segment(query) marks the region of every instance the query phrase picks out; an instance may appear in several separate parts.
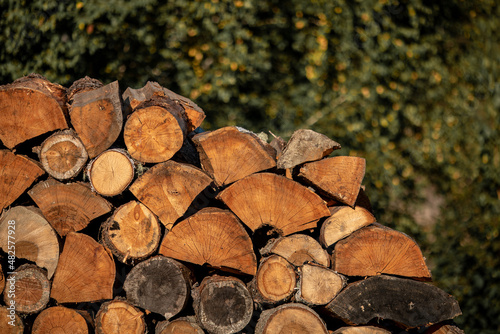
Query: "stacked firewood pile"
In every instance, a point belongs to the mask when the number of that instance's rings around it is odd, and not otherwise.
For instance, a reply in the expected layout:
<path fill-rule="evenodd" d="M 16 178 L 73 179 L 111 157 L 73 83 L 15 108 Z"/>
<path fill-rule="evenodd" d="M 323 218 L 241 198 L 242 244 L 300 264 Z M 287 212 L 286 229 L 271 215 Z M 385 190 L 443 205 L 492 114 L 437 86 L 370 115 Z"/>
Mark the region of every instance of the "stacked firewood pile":
<path fill-rule="evenodd" d="M 0 87 L 0 222 L 1 272 L 0 289 L 3 293 L 0 321 L 0 333 L 261 333 L 461 333 L 451 320 L 462 313 L 455 299 L 431 283 L 431 275 L 418 245 L 409 236 L 378 223 L 362 183 L 365 172 L 364 158 L 329 154 L 341 148 L 340 144 L 312 130 L 297 130 L 287 142 L 233 126 L 205 132 L 199 128 L 205 117 L 203 110 L 190 100 L 150 81 L 141 89 L 120 89 L 117 81 L 106 85 L 87 77 L 66 88 L 33 74 Z"/>

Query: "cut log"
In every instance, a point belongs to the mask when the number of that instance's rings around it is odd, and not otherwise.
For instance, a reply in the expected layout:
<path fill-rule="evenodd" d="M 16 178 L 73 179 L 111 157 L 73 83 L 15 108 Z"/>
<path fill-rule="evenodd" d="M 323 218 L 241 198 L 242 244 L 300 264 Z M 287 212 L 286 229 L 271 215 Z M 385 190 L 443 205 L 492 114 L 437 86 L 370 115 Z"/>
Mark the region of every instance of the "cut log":
<path fill-rule="evenodd" d="M 240 131 L 235 127 L 225 127 L 214 131 L 205 132 L 195 135 L 192 139 L 200 155 L 201 166 L 214 180 L 217 186 L 223 187 L 254 173 L 272 168 L 276 166 L 275 153 L 274 149 L 270 146 L 264 143 L 257 137 L 249 133 Z"/>
<path fill-rule="evenodd" d="M 193 131 L 201 125 L 206 116 L 203 110 L 195 103 L 191 100 L 185 97 L 175 93 L 168 89 L 163 87 L 163 90 L 166 96 L 180 103 L 183 107 L 188 121 L 187 124 L 187 128 L 188 132 Z"/>
<path fill-rule="evenodd" d="M 299 177 L 303 177 L 306 181 L 311 183 L 318 191 L 338 201 L 346 204 L 352 207 L 354 206 L 360 190 L 361 184 L 365 174 L 365 168 L 366 162 L 363 158 L 347 156 L 337 156 L 305 164 L 300 170 Z"/>
<path fill-rule="evenodd" d="M 16 257 L 35 262 L 37 266 L 46 269 L 48 278 L 51 279 L 57 266 L 59 258 L 59 242 L 55 231 L 43 216 L 40 210 L 34 207 L 29 207 L 17 206 L 4 213 L 0 218 L 0 248 L 10 255 L 14 244 L 15 254 Z M 15 231 L 15 239 L 9 240 L 9 230 Z M 15 268 L 9 268 L 12 272 Z"/>
<path fill-rule="evenodd" d="M 125 150 L 119 149 L 111 149 L 102 153 L 89 163 L 87 170 L 87 174 L 93 189 L 100 194 L 107 197 L 118 195 L 127 189 L 134 177 L 134 163 Z"/>
<path fill-rule="evenodd" d="M 66 106 L 66 89 L 58 84 L 50 82 L 42 76 L 35 74 L 21 78 L 8 85 L 0 86 L 0 139 L 7 148 L 12 149 L 19 144 L 27 140 L 55 130 L 68 128 L 66 118 L 67 111 Z"/>
<path fill-rule="evenodd" d="M 67 96 L 68 104 L 72 104 L 74 99 L 77 94 L 94 90 L 103 87 L 103 83 L 99 80 L 85 76 L 86 77 L 74 81 L 67 91 Z"/>
<path fill-rule="evenodd" d="M 286 146 L 287 142 L 280 137 L 275 136 L 272 132 L 269 131 L 272 136 L 273 136 L 273 140 L 270 142 L 270 146 L 274 148 L 276 152 L 276 157 L 278 162 L 283 151 Z"/>
<path fill-rule="evenodd" d="M 260 250 L 261 254 L 265 255 L 270 254 L 276 254 L 281 256 L 295 266 L 300 266 L 308 262 L 314 262 L 328 268 L 330 264 L 330 257 L 328 254 L 315 239 L 307 235 L 301 234 L 295 234 L 286 237 L 282 237 L 275 239 L 271 239 L 265 247 Z"/>
<path fill-rule="evenodd" d="M 331 333 L 333 334 L 391 334 L 391 332 L 383 328 L 372 326 L 353 326 L 351 327 L 343 327 L 336 330 Z"/>
<path fill-rule="evenodd" d="M 61 303 L 73 303 L 98 301 L 113 298 L 113 286 L 115 279 L 116 268 L 111 255 L 104 247 L 89 236 L 80 233 L 72 232 L 67 235 L 62 253 L 61 253 L 58 266 L 55 273 L 52 286 L 51 297 Z"/>
<path fill-rule="evenodd" d="M 132 334 L 142 334 L 146 333 L 146 325 L 143 312 L 131 305 L 127 302 L 122 300 L 113 300 L 102 304 L 96 316 L 95 323 L 95 328 L 96 334 L 119 334 L 123 333 Z"/>
<path fill-rule="evenodd" d="M 16 155 L 8 150 L 0 150 L 0 195 L 0 212 L 9 205 L 13 203 L 38 177 L 44 174 L 44 170 L 34 161 L 26 157 L 20 155 Z"/>
<path fill-rule="evenodd" d="M 122 105 L 118 81 L 114 82 L 96 89 L 77 91 L 72 97 L 72 103 L 70 106 L 70 115 L 71 123 L 85 147 L 90 159 L 95 157 L 110 147 L 117 140 L 122 128 L 123 118 Z"/>
<path fill-rule="evenodd" d="M 306 162 L 319 160 L 333 152 L 333 151 L 341 148 L 340 144 L 330 139 L 324 135 L 308 129 L 301 129 L 295 131 L 292 135 L 278 160 L 277 165 L 278 169 L 289 169 Z"/>
<path fill-rule="evenodd" d="M 325 307 L 335 315 L 347 323 L 356 325 L 366 324 L 373 319 L 388 319 L 407 327 L 418 327 L 451 319 L 461 314 L 458 303 L 454 298 L 435 286 L 415 280 L 380 275 L 350 284 L 330 303 Z"/>
<path fill-rule="evenodd" d="M 27 314 L 37 313 L 44 309 L 49 301 L 50 291 L 50 283 L 47 277 L 46 271 L 34 265 L 28 264 L 24 264 L 18 268 L 11 274 L 7 277 L 8 287 L 10 288 L 4 290 L 4 301 L 6 305 L 14 304 L 15 306 L 16 312 Z M 11 284 L 15 285 L 11 288 Z"/>
<path fill-rule="evenodd" d="M 231 212 L 215 208 L 204 208 L 199 212 L 180 222 L 165 236 L 160 246 L 160 254 L 180 260 L 200 265 L 208 264 L 212 267 L 231 272 L 255 275 L 257 268 L 257 264 L 252 242 L 245 229 Z"/>
<path fill-rule="evenodd" d="M 421 251 L 417 243 L 404 233 L 379 225 L 371 225 L 363 228 L 353 233 L 347 238 L 340 241 L 335 245 L 335 249 L 333 254 L 334 268 L 338 272 L 348 276 L 371 276 L 383 274 L 388 274 L 416 278 L 422 280 L 431 280 L 431 275 Z"/>
<path fill-rule="evenodd" d="M 160 223 L 152 212 L 143 204 L 136 201 L 131 201 L 116 209 L 112 217 L 102 224 L 101 229 L 102 242 L 117 258 L 120 261 L 124 263 L 139 261 L 147 258 L 152 255 L 157 248 L 160 242 L 161 230 Z"/>
<path fill-rule="evenodd" d="M 193 298 L 193 305 L 198 321 L 209 333 L 218 334 L 224 334 L 237 333 L 247 326 L 251 319 L 253 314 L 253 301 L 250 293 L 243 282 L 237 278 L 229 277 L 215 276 L 205 277 L 199 286 L 194 287 L 192 294 Z"/>
<path fill-rule="evenodd" d="M 356 206 L 354 209 L 347 206 L 335 206 L 337 207 L 330 208 L 331 214 L 323 223 L 321 227 L 319 239 L 322 245 L 326 248 L 330 247 L 338 241 L 346 237 L 363 227 L 375 223 L 376 219 L 368 210 L 360 206 Z"/>
<path fill-rule="evenodd" d="M 268 173 L 257 173 L 249 176 L 233 184 L 220 193 L 218 197 L 253 231 L 266 225 L 271 226 L 282 235 L 286 235 L 305 230 L 315 228 L 319 219 L 331 215 L 324 202 L 319 196 L 300 184 L 279 175 Z"/>
<path fill-rule="evenodd" d="M 158 323 L 155 328 L 155 334 L 203 334 L 205 333 L 201 327 L 196 323 L 196 318 L 192 316 L 187 316 L 189 317 L 184 317 L 180 318 L 170 321 L 163 321 Z"/>
<path fill-rule="evenodd" d="M 2 266 L 0 262 L 0 293 L 3 293 L 5 285 L 5 278 L 3 272 Z"/>
<path fill-rule="evenodd" d="M 328 334 L 328 332 L 325 324 L 318 314 L 310 308 L 302 304 L 294 303 L 288 303 L 273 309 L 267 310 L 262 313 L 257 323 L 255 330 L 255 334 L 295 333 L 308 334 Z"/>
<path fill-rule="evenodd" d="M 89 334 L 88 326 L 83 316 L 76 311 L 62 306 L 55 306 L 44 310 L 37 316 L 33 324 L 32 334 Z"/>
<path fill-rule="evenodd" d="M 442 323 L 441 323 L 430 326 L 424 333 L 425 334 L 464 334 L 465 332 L 453 324 L 450 324 L 446 322 Z"/>
<path fill-rule="evenodd" d="M 186 137 L 186 126 L 182 107 L 174 101 L 166 97 L 160 96 L 153 96 L 152 98 L 138 105 L 130 116 L 126 122 L 124 129 L 124 140 L 128 151 L 133 158 L 144 163 L 157 163 L 167 161 L 181 148 Z"/>
<path fill-rule="evenodd" d="M 70 232 L 78 231 L 86 227 L 90 221 L 98 217 L 107 213 L 111 210 L 111 204 L 103 198 L 93 192 L 87 184 L 80 182 L 65 184 L 59 182 L 51 178 L 46 181 L 40 182 L 33 187 L 28 193 L 42 211 L 44 216 L 60 236 L 64 236 Z"/>
<path fill-rule="evenodd" d="M 127 299 L 130 303 L 143 309 L 163 315 L 168 320 L 183 310 L 186 305 L 190 295 L 192 280 L 191 273 L 188 268 L 179 262 L 167 257 L 161 256 L 155 256 L 136 265 L 127 276 L 124 283 Z"/>
<path fill-rule="evenodd" d="M 38 155 L 43 167 L 48 174 L 59 180 L 65 180 L 75 177 L 83 168 L 88 158 L 88 155 L 84 145 L 73 130 L 70 129 L 57 132 L 45 140 L 39 149 Z"/>
<path fill-rule="evenodd" d="M 0 322 L 0 333 L 5 334 L 24 334 L 24 325 L 22 319 L 16 314 L 15 310 L 15 306 L 11 305 L 7 306 L 0 305 L 0 319 L 2 319 Z"/>
<path fill-rule="evenodd" d="M 300 277 L 298 286 L 299 288 L 295 296 L 297 301 L 311 306 L 324 305 L 330 302 L 342 289 L 346 284 L 346 279 L 341 275 L 330 269 L 314 264 L 304 264 L 301 268 L 300 273 Z"/>
<path fill-rule="evenodd" d="M 193 202 L 202 192 L 207 191 L 213 180 L 201 170 L 193 166 L 172 161 L 168 161 L 163 163 L 155 165 L 140 177 L 131 185 L 129 189 L 136 198 L 149 208 L 152 212 L 158 216 L 160 220 L 167 229 L 171 229 L 175 222 L 184 215 Z"/>

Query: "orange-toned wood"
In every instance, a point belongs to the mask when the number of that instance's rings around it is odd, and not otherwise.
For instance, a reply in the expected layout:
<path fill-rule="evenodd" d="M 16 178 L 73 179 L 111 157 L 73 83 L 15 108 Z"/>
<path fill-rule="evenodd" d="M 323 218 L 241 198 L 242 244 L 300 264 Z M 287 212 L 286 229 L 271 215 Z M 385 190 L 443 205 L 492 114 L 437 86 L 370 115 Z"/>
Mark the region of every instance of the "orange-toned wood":
<path fill-rule="evenodd" d="M 144 334 L 147 328 L 143 312 L 125 301 L 117 299 L 102 304 L 95 318 L 95 328 L 96 334 L 117 334 L 121 333 L 134 334 Z"/>
<path fill-rule="evenodd" d="M 315 239 L 310 236 L 302 234 L 294 234 L 292 235 L 270 240 L 266 246 L 259 251 L 263 254 L 276 254 L 281 256 L 295 266 L 300 266 L 305 263 L 310 262 L 314 262 L 328 268 L 330 264 L 330 258 L 328 254 Z"/>
<path fill-rule="evenodd" d="M 88 326 L 83 316 L 76 311 L 72 309 L 61 306 L 55 306 L 44 310 L 37 316 L 33 324 L 32 334 L 89 334 Z"/>
<path fill-rule="evenodd" d="M 197 323 L 195 317 L 191 316 L 183 317 L 170 321 L 165 321 L 159 322 L 156 326 L 155 330 L 155 334 L 203 334 L 205 333 L 201 327 Z"/>
<path fill-rule="evenodd" d="M 24 327 L 23 320 L 16 314 L 15 310 L 15 306 L 10 305 L 8 306 L 0 305 L 0 319 L 3 319 L 0 322 L 0 333 L 5 334 L 24 334 Z"/>
<path fill-rule="evenodd" d="M 328 334 L 328 332 L 325 324 L 319 315 L 312 309 L 302 304 L 294 303 L 289 303 L 262 312 L 255 329 L 255 334 L 295 333 L 308 334 Z"/>
<path fill-rule="evenodd" d="M 306 263 L 300 269 L 300 277 L 297 292 L 295 296 L 296 300 L 311 306 L 324 305 L 328 303 L 337 296 L 337 295 L 346 284 L 346 279 L 341 275 L 330 269 L 313 263 Z"/>

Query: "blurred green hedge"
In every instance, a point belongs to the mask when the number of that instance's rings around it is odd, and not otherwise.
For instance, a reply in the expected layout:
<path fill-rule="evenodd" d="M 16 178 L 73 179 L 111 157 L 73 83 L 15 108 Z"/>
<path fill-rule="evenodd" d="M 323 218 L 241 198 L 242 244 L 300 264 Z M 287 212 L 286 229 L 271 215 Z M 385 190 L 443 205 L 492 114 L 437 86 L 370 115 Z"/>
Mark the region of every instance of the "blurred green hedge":
<path fill-rule="evenodd" d="M 500 9 L 496 1 L 369 0 L 365 1 L 317 0 L 271 0 L 201 1 L 169 0 L 46 1 L 0 0 L 0 85 L 35 71 L 65 86 L 86 75 L 107 83 L 118 79 L 122 88 L 140 88 L 150 79 L 195 100 L 207 112 L 206 129 L 238 124 L 256 131 L 271 131 L 287 139 L 297 128 L 311 128 L 340 142 L 344 148 L 338 154 L 363 156 L 367 159 L 366 187 L 380 222 L 406 232 L 417 240 L 427 257 L 437 284 L 458 299 L 464 313 L 456 322 L 469 333 L 500 333 L 500 172 L 499 132 L 500 78 Z"/>

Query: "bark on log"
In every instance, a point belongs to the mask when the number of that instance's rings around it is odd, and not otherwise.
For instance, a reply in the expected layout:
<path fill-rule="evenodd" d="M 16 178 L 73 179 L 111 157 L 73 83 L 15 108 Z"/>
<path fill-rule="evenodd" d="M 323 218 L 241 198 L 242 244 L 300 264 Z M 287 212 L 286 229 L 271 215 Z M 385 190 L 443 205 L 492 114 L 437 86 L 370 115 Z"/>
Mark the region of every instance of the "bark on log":
<path fill-rule="evenodd" d="M 452 324 L 449 324 L 445 322 L 446 323 L 442 323 L 433 325 L 426 330 L 424 334 L 464 334 L 465 332 L 456 326 Z"/>
<path fill-rule="evenodd" d="M 346 284 L 346 279 L 341 275 L 327 268 L 313 263 L 305 264 L 300 268 L 300 270 L 298 289 L 295 297 L 297 301 L 311 306 L 324 305 L 333 300 Z"/>
<path fill-rule="evenodd" d="M 55 273 L 52 286 L 51 297 L 61 303 L 70 303 L 98 301 L 113 298 L 113 286 L 115 279 L 116 268 L 111 255 L 104 247 L 89 236 L 80 233 L 72 232 L 67 235 L 62 253 L 61 253 L 58 266 Z"/>
<path fill-rule="evenodd" d="M 55 306 L 44 310 L 37 316 L 34 322 L 32 330 L 32 334 L 89 334 L 88 326 L 83 316 L 76 311 L 75 310 L 60 306 Z"/>
<path fill-rule="evenodd" d="M 0 305 L 0 319 L 2 319 L 0 322 L 0 333 L 5 334 L 24 334 L 24 325 L 22 319 L 16 314 L 15 310 L 15 306 L 10 306 L 12 305 L 6 306 Z"/>
<path fill-rule="evenodd" d="M 382 328 L 373 326 L 357 326 L 355 327 L 343 327 L 336 330 L 331 333 L 333 334 L 391 334 L 391 332 Z"/>
<path fill-rule="evenodd" d="M 255 334 L 295 333 L 308 334 L 328 334 L 328 332 L 325 324 L 318 314 L 310 308 L 302 304 L 294 303 L 290 303 L 279 306 L 279 307 L 262 312 L 255 329 Z"/>
<path fill-rule="evenodd" d="M 324 202 L 319 196 L 300 184 L 279 175 L 268 173 L 257 173 L 249 176 L 233 184 L 220 193 L 218 197 L 253 231 L 266 225 L 271 226 L 282 235 L 286 235 L 305 230 L 315 228 L 319 219 L 329 215 L 330 213 Z"/>
<path fill-rule="evenodd" d="M 252 242 L 245 229 L 239 222 L 235 215 L 228 211 L 215 208 L 205 208 L 177 224 L 164 238 L 160 246 L 160 254 L 180 260 L 200 265 L 206 264 L 225 271 L 255 275 L 257 268 L 257 264 Z"/>
<path fill-rule="evenodd" d="M 3 293 L 5 285 L 5 278 L 3 272 L 2 266 L 0 263 L 0 293 Z"/>
<path fill-rule="evenodd" d="M 301 234 L 295 234 L 286 237 L 282 237 L 275 239 L 271 239 L 265 247 L 260 250 L 261 254 L 265 255 L 272 254 L 276 254 L 281 256 L 296 267 L 300 266 L 308 262 L 314 262 L 328 268 L 330 265 L 330 257 L 328 254 L 315 239 L 307 235 Z"/>
<path fill-rule="evenodd" d="M 198 325 L 194 316 L 190 316 L 186 317 L 182 317 L 171 321 L 163 321 L 158 323 L 155 328 L 155 334 L 203 334 L 205 333 L 202 328 Z"/>
<path fill-rule="evenodd" d="M 143 312 L 137 308 L 122 300 L 111 300 L 113 301 L 106 302 L 101 305 L 95 319 L 95 328 L 96 334 L 119 334 L 123 333 L 130 334 L 142 334 L 146 333 L 146 325 Z"/>

